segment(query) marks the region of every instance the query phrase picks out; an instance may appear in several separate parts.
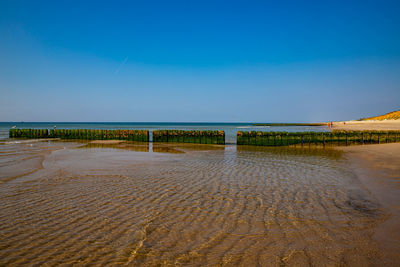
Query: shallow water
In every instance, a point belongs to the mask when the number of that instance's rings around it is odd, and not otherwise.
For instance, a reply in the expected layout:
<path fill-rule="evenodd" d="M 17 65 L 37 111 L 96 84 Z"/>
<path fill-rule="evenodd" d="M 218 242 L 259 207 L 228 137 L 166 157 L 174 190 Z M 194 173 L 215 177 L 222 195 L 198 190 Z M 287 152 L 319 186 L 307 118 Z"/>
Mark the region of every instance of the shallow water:
<path fill-rule="evenodd" d="M 358 266 L 379 265 L 381 253 L 372 237 L 376 225 L 386 219 L 386 214 L 368 191 L 364 189 L 343 158 L 341 152 L 329 149 L 305 148 L 266 148 L 195 145 L 137 144 L 102 145 L 60 141 L 20 142 L 1 141 L 0 149 L 0 265 L 69 264 L 88 265 L 177 265 L 280 266 L 339 265 Z"/>

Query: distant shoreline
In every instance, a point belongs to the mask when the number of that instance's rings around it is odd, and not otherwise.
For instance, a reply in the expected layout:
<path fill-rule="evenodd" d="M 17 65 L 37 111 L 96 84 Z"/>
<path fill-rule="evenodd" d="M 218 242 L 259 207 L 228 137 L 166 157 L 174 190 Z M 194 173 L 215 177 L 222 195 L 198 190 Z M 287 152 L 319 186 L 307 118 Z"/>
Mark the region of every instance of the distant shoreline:
<path fill-rule="evenodd" d="M 367 121 L 351 121 L 333 122 L 333 127 L 334 129 L 343 130 L 353 130 L 357 131 L 364 130 L 400 130 L 400 120 L 383 120 L 385 121 L 377 120 L 371 120 Z"/>

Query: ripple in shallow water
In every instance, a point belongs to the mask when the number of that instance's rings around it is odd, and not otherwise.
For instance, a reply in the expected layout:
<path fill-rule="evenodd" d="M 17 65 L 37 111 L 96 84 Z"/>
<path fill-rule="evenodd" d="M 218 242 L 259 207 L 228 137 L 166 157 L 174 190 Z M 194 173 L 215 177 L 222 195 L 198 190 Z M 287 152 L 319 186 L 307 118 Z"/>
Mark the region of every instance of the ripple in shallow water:
<path fill-rule="evenodd" d="M 0 184 L 0 235 L 0 265 L 34 264 L 129 265 L 257 265 L 266 266 L 289 265 L 340 265 L 363 266 L 376 263 L 378 251 L 371 237 L 375 225 L 384 218 L 375 200 L 365 191 L 345 164 L 339 152 L 331 150 L 288 148 L 237 148 L 228 146 L 223 149 L 209 150 L 171 147 L 185 154 L 168 154 L 109 149 L 72 149 L 73 143 L 55 142 L 41 142 L 32 147 L 22 144 L 8 144 L 3 146 L 0 156 L 0 171 L 10 166 L 9 158 L 16 162 L 28 162 L 27 158 L 40 155 L 44 160 L 40 168 L 31 163 L 25 169 L 35 168 L 34 172 Z"/>

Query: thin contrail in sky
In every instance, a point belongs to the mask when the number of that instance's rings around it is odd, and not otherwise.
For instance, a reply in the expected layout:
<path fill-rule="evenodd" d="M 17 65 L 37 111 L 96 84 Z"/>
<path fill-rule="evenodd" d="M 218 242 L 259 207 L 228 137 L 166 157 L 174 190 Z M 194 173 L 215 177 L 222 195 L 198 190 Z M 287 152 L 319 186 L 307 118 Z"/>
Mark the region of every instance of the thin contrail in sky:
<path fill-rule="evenodd" d="M 128 60 L 128 57 L 126 57 L 122 63 L 118 66 L 114 73 L 115 74 L 119 73 L 120 70 L 125 64 Z"/>

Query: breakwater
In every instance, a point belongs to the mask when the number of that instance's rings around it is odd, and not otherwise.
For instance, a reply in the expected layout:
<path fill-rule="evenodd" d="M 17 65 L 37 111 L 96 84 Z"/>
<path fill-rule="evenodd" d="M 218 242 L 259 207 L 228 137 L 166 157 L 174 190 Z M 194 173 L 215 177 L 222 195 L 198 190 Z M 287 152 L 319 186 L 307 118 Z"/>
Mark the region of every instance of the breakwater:
<path fill-rule="evenodd" d="M 187 143 L 210 144 L 225 144 L 225 131 L 194 131 L 172 130 L 157 130 L 153 132 L 153 142 L 170 142 Z"/>
<path fill-rule="evenodd" d="M 236 136 L 238 145 L 268 146 L 312 145 L 340 145 L 363 144 L 372 144 L 400 142 L 400 131 L 354 131 L 334 130 L 331 132 L 273 132 L 251 131 L 238 131 Z M 145 142 L 149 142 L 151 133 L 147 130 L 108 130 L 86 129 L 51 129 L 50 131 L 46 129 L 9 129 L 9 138 L 53 138 L 70 139 L 93 140 L 121 140 Z M 225 144 L 225 131 L 220 131 L 156 130 L 152 132 L 154 142 L 194 143 L 203 144 Z"/>
<path fill-rule="evenodd" d="M 52 129 L 49 131 L 46 129 L 9 129 L 9 138 L 53 138 L 70 139 L 93 140 L 125 140 L 132 141 L 149 142 L 149 131 L 145 130 L 107 130 L 85 129 Z"/>
<path fill-rule="evenodd" d="M 350 131 L 334 130 L 331 132 L 270 132 L 252 131 L 248 132 L 242 131 L 237 132 L 237 145 L 273 146 L 285 146 L 302 144 L 300 145 L 309 145 L 313 144 L 318 145 L 338 145 L 361 144 L 376 144 L 383 143 L 400 142 L 400 131 Z"/>
<path fill-rule="evenodd" d="M 103 130 L 73 129 L 69 130 L 59 129 L 51 129 L 50 132 L 50 137 L 54 138 L 69 139 L 75 139 L 98 140 L 125 140 L 132 141 L 149 142 L 149 131 L 145 130 Z"/>
<path fill-rule="evenodd" d="M 92 140 L 124 140 L 131 141 L 150 142 L 150 132 L 147 130 L 108 130 L 86 129 L 52 129 L 49 131 L 46 129 L 9 129 L 9 138 L 54 138 L 69 139 Z M 157 130 L 153 132 L 153 141 L 158 142 L 194 143 L 205 144 L 225 144 L 225 131 L 195 131 L 173 130 Z"/>
<path fill-rule="evenodd" d="M 48 129 L 10 129 L 9 132 L 9 137 L 12 138 L 47 138 L 49 137 L 49 133 Z"/>

